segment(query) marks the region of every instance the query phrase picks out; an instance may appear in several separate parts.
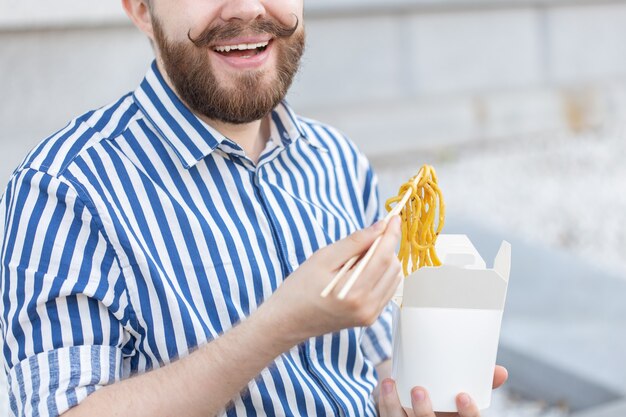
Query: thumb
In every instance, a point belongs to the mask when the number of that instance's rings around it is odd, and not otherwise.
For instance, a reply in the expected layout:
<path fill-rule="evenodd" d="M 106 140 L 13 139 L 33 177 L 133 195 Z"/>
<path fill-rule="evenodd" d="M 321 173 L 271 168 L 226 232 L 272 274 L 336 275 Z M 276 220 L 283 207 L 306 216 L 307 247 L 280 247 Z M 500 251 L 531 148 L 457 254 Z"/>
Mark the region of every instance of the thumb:
<path fill-rule="evenodd" d="M 324 248 L 317 253 L 321 261 L 333 270 L 339 269 L 351 258 L 357 255 L 363 254 L 386 229 L 388 223 L 384 220 L 380 220 L 371 226 L 353 233 L 345 238 L 334 243 Z"/>

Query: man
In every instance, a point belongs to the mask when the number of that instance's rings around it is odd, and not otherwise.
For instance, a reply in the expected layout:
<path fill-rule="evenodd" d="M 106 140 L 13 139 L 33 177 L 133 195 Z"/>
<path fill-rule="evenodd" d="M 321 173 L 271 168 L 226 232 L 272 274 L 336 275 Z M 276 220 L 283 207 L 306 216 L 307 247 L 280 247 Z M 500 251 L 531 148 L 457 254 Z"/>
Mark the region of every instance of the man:
<path fill-rule="evenodd" d="M 392 380 L 383 381 L 378 405 L 374 393 L 379 380 L 388 374 L 390 350 L 389 312 L 385 308 L 400 280 L 394 249 L 400 236 L 399 219 L 376 223 L 379 208 L 375 178 L 366 160 L 349 141 L 328 126 L 300 118 L 282 101 L 297 69 L 304 45 L 303 0 L 218 0 L 212 1 L 122 0 L 129 18 L 152 40 L 157 58 L 139 88 L 114 104 L 79 117 L 33 150 L 12 176 L 2 201 L 3 234 L 2 261 L 2 324 L 12 412 L 17 415 L 133 416 L 372 415 L 395 416 L 433 416 L 427 395 L 421 387 L 413 390 L 413 410 L 402 410 Z M 319 293 L 349 259 L 366 251 L 380 234 L 383 240 L 346 300 L 339 300 L 336 291 L 324 299 Z M 458 396 L 460 416 L 478 416 L 477 408 L 466 395 Z M 499 367 L 493 383 L 502 384 L 507 374 Z"/>

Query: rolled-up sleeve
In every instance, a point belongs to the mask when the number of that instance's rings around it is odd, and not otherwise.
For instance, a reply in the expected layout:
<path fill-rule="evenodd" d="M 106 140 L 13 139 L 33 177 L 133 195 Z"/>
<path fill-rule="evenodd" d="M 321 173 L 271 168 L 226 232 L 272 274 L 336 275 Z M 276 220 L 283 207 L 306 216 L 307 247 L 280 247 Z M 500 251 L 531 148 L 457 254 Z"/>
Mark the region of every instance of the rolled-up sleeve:
<path fill-rule="evenodd" d="M 2 223 L 2 250 L 0 268 L 0 304 L 3 353 L 9 388 L 10 411 L 17 416 L 58 416 L 79 403 L 97 389 L 121 379 L 123 374 L 123 359 L 132 341 L 127 327 L 131 316 L 124 280 L 115 252 L 104 233 L 98 219 L 80 197 L 69 181 L 37 170 L 24 169 L 14 174 L 1 201 L 0 216 Z"/>

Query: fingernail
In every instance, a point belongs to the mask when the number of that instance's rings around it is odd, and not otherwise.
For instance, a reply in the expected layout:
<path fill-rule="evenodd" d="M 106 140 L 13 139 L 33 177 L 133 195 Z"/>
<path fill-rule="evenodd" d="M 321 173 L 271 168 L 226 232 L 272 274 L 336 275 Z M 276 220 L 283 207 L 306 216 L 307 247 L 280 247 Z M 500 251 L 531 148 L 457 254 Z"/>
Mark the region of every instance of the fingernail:
<path fill-rule="evenodd" d="M 458 397 L 458 401 L 460 406 L 463 408 L 464 408 L 468 407 L 471 403 L 471 398 L 466 394 L 460 394 Z"/>
<path fill-rule="evenodd" d="M 423 390 L 419 389 L 415 389 L 414 391 L 413 389 L 412 395 L 415 402 L 420 402 L 424 401 L 425 397 L 425 394 Z"/>
<path fill-rule="evenodd" d="M 382 387 L 383 393 L 384 395 L 388 395 L 392 393 L 394 386 L 393 382 L 391 381 L 383 381 Z"/>

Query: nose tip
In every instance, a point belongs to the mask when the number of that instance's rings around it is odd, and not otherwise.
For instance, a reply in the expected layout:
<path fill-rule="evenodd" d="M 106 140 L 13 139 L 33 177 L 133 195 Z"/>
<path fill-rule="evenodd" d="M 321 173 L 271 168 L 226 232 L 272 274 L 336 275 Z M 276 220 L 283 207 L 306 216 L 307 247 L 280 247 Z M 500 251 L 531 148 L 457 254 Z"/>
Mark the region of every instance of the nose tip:
<path fill-rule="evenodd" d="M 222 10 L 222 20 L 227 21 L 234 20 L 251 21 L 265 14 L 265 8 L 260 0 L 227 0 Z"/>

